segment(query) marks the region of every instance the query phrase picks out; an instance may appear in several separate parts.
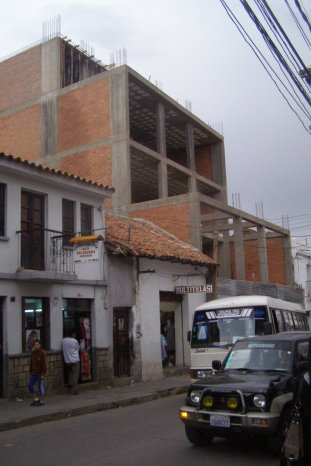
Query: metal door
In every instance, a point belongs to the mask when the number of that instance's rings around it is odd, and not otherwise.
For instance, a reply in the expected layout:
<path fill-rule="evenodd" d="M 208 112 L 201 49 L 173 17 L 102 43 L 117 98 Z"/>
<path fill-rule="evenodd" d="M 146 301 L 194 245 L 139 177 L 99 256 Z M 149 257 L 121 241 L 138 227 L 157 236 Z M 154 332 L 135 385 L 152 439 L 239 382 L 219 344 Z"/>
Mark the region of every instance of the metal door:
<path fill-rule="evenodd" d="M 113 332 L 114 354 L 114 375 L 118 377 L 130 375 L 130 357 L 129 334 L 129 309 L 121 308 L 115 308 L 113 312 Z"/>

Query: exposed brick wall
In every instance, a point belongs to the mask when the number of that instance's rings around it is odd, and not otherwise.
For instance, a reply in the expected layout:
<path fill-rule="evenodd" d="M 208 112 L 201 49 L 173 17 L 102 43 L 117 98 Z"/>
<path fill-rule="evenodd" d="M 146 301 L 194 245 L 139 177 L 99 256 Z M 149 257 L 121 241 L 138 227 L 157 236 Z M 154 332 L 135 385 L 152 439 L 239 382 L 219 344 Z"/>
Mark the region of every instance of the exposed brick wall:
<path fill-rule="evenodd" d="M 260 281 L 260 270 L 259 257 L 257 240 L 249 240 L 244 242 L 245 269 L 246 279 L 248 281 Z"/>
<path fill-rule="evenodd" d="M 135 217 L 147 219 L 169 232 L 175 235 L 183 241 L 190 243 L 190 220 L 189 215 L 190 205 L 187 203 L 174 204 L 157 208 L 152 208 L 130 212 L 131 217 L 135 218 Z"/>
<path fill-rule="evenodd" d="M 91 84 L 74 89 L 59 97 L 58 106 L 58 150 L 61 151 L 78 146 L 106 138 L 111 135 L 110 122 L 110 79 L 102 79 Z"/>
<path fill-rule="evenodd" d="M 283 238 L 267 238 L 267 256 L 269 276 L 269 282 L 274 283 L 282 284 L 286 285 L 285 259 L 284 254 L 284 247 Z"/>
<path fill-rule="evenodd" d="M 5 153 L 20 157 L 28 160 L 32 160 L 40 157 L 40 112 L 41 114 L 40 105 L 35 105 L 26 109 L 5 117 L 0 117 L 0 132 L 1 150 Z"/>
<path fill-rule="evenodd" d="M 58 168 L 63 171 L 76 175 L 89 180 L 111 186 L 112 182 L 111 173 L 111 146 L 105 146 L 99 147 L 71 155 L 69 155 L 59 159 L 58 164 Z"/>
<path fill-rule="evenodd" d="M 282 285 L 286 285 L 286 276 L 284 255 L 283 248 L 283 238 L 266 238 L 269 283 L 273 283 Z M 249 240 L 244 242 L 244 250 L 245 264 L 246 280 L 251 281 L 260 281 L 260 268 L 257 240 Z M 230 244 L 230 257 L 232 270 L 233 274 L 231 278 L 236 279 L 236 268 L 233 241 Z"/>
<path fill-rule="evenodd" d="M 29 365 L 30 359 L 28 355 L 22 354 L 24 355 L 13 356 L 9 357 L 9 371 L 8 375 L 9 387 L 9 398 L 30 396 L 28 391 L 29 369 Z M 63 359 L 61 353 L 47 352 L 47 360 L 48 370 L 46 375 L 44 384 L 46 394 L 51 393 L 62 392 L 64 383 L 63 378 Z"/>
<path fill-rule="evenodd" d="M 195 158 L 196 170 L 198 174 L 202 176 L 211 180 L 213 179 L 212 172 L 211 150 L 211 149 L 212 148 L 209 146 L 200 146 L 195 148 Z"/>
<path fill-rule="evenodd" d="M 0 89 L 0 112 L 37 98 L 41 95 L 41 44 L 28 50 L 0 63 L 0 80 L 1 84 Z"/>
<path fill-rule="evenodd" d="M 108 349 L 103 349 L 97 348 L 96 351 L 97 374 L 97 381 L 100 383 L 104 383 L 111 382 L 113 378 L 112 370 L 109 366 L 108 357 Z"/>

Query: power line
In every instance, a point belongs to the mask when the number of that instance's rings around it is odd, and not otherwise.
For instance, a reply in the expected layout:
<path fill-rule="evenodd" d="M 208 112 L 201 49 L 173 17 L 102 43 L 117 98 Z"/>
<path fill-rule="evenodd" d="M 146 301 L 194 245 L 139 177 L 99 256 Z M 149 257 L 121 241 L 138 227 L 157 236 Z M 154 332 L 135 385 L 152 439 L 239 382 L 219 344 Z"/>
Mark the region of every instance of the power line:
<path fill-rule="evenodd" d="M 254 53 L 269 76 L 274 83 L 284 99 L 292 111 L 296 115 L 306 131 L 311 134 L 310 128 L 308 128 L 298 113 L 291 104 L 288 99 L 285 95 L 272 75 L 273 74 L 303 113 L 309 121 L 310 119 L 310 115 L 303 105 L 303 108 L 299 102 L 298 102 L 284 83 L 280 78 L 259 49 L 244 28 L 235 15 L 229 7 L 225 0 L 220 0 L 227 14 L 231 20 L 235 25 L 245 41 L 251 48 Z M 307 93 L 303 90 L 307 98 L 309 105 L 311 101 Z M 299 86 L 303 89 L 299 82 L 296 80 Z M 276 52 L 272 55 L 277 58 Z M 242 4 L 244 0 L 240 0 Z M 271 44 L 272 50 L 274 50 Z"/>

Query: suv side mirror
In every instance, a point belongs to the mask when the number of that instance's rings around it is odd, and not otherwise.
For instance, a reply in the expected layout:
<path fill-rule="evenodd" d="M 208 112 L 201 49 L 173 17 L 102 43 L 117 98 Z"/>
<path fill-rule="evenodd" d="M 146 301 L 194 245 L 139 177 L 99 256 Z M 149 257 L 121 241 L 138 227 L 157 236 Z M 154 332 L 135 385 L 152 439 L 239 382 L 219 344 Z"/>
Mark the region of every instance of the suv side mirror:
<path fill-rule="evenodd" d="M 222 364 L 220 360 L 213 360 L 212 363 L 212 367 L 215 371 L 219 371 L 221 367 L 221 363 Z"/>
<path fill-rule="evenodd" d="M 263 327 L 263 331 L 264 335 L 268 335 L 272 334 L 272 323 L 270 322 L 264 322 Z"/>
<path fill-rule="evenodd" d="M 191 340 L 191 331 L 190 329 L 187 333 L 187 340 L 190 344 Z"/>

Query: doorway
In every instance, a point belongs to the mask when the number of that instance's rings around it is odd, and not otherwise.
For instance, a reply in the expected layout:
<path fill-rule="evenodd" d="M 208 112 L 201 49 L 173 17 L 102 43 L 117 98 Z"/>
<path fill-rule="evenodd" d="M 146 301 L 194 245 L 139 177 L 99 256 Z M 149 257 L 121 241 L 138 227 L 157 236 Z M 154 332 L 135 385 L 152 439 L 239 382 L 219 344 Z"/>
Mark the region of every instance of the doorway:
<path fill-rule="evenodd" d="M 63 299 L 63 332 L 64 336 L 71 332 L 75 332 L 78 341 L 80 346 L 80 370 L 79 383 L 92 382 L 92 352 L 91 329 L 91 300 L 71 298 L 69 299 Z M 66 373 L 64 373 L 64 379 L 66 383 L 68 378 Z"/>
<path fill-rule="evenodd" d="M 130 308 L 113 308 L 113 337 L 114 359 L 114 376 L 119 377 L 126 377 L 130 376 L 130 352 L 129 329 L 129 316 Z"/>
<path fill-rule="evenodd" d="M 172 367 L 177 366 L 184 366 L 184 361 L 183 337 L 182 332 L 183 325 L 182 318 L 182 295 L 177 295 L 173 292 L 164 292 L 160 291 L 160 315 L 161 333 L 165 337 L 167 354 L 167 360 L 164 366 Z"/>

